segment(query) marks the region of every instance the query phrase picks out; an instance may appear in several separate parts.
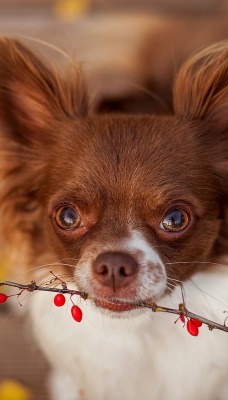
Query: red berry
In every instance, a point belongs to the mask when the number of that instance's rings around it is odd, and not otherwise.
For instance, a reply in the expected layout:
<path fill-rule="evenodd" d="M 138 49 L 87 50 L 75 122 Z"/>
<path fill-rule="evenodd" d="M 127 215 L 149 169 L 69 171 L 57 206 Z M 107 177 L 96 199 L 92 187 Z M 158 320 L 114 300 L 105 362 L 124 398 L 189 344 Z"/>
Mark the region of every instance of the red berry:
<path fill-rule="evenodd" d="M 191 319 L 187 321 L 187 329 L 189 333 L 193 336 L 197 336 L 199 332 L 199 330 L 197 326 L 192 320 L 193 319 Z"/>
<path fill-rule="evenodd" d="M 182 313 L 180 313 L 180 319 L 184 324 L 185 322 L 185 315 Z"/>
<path fill-rule="evenodd" d="M 77 305 L 73 305 L 71 309 L 71 313 L 74 320 L 78 322 L 81 322 L 82 318 L 82 311 Z"/>
<path fill-rule="evenodd" d="M 8 296 L 2 293 L 0 293 L 0 304 L 2 304 L 7 301 Z"/>
<path fill-rule="evenodd" d="M 190 319 L 197 327 L 201 327 L 202 326 L 202 322 L 196 319 L 190 318 Z"/>
<path fill-rule="evenodd" d="M 55 295 L 54 300 L 54 304 L 58 307 L 60 307 L 64 305 L 65 303 L 65 296 L 63 294 L 59 293 L 60 294 Z"/>

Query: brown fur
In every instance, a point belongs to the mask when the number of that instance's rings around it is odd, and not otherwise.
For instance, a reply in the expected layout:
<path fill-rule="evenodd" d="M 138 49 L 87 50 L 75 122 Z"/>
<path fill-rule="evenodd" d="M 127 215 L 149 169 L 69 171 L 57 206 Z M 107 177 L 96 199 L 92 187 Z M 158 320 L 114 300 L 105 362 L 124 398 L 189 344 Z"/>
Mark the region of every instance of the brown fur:
<path fill-rule="evenodd" d="M 22 263 L 24 268 L 65 258 L 79 259 L 93 247 L 102 248 L 102 243 L 111 242 L 127 236 L 130 228 L 141 230 L 152 245 L 157 247 L 163 262 L 177 262 L 175 269 L 175 279 L 183 280 L 190 276 L 200 266 L 192 261 L 211 261 L 218 250 L 217 242 L 225 243 L 224 239 L 226 227 L 225 210 L 227 199 L 228 161 L 227 157 L 228 131 L 227 122 L 228 109 L 227 77 L 228 53 L 226 42 L 212 47 L 192 58 L 183 66 L 177 77 L 174 89 L 175 114 L 170 116 L 87 116 L 86 111 L 86 92 L 81 73 L 75 65 L 65 79 L 52 68 L 45 65 L 17 41 L 4 38 L 0 42 L 0 108 L 1 130 L 1 184 L 2 236 L 7 254 L 6 263 L 15 268 Z M 170 234 L 159 229 L 159 224 L 169 210 L 178 205 L 186 210 L 191 218 L 187 229 L 178 234 Z M 73 204 L 79 211 L 84 224 L 83 230 L 65 231 L 58 228 L 55 222 L 55 211 L 63 204 Z M 168 275 L 173 277 L 174 269 L 167 266 Z M 183 267 L 178 265 L 178 261 L 187 262 Z"/>

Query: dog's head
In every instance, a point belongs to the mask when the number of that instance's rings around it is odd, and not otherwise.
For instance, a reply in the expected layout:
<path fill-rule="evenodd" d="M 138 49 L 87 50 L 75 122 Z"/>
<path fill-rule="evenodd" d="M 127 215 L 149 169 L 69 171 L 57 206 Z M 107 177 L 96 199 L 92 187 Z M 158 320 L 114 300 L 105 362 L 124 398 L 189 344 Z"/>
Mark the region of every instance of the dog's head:
<path fill-rule="evenodd" d="M 2 233 L 20 254 L 23 245 L 26 241 L 29 263 L 50 252 L 55 260 L 67 260 L 72 266 L 71 275 L 77 287 L 97 299 L 95 304 L 115 312 L 126 311 L 133 308 L 132 304 L 147 301 L 156 301 L 180 282 L 188 278 L 207 261 L 211 261 L 220 240 L 225 237 L 225 205 L 228 194 L 227 184 L 228 172 L 228 88 L 228 45 L 222 44 L 212 47 L 192 58 L 183 66 L 177 77 L 174 88 L 174 115 L 162 116 L 122 116 L 118 115 L 88 116 L 86 94 L 80 70 L 74 65 L 65 77 L 45 65 L 17 41 L 2 39 L 0 43 L 0 96 L 2 180 L 1 199 L 3 214 Z"/>

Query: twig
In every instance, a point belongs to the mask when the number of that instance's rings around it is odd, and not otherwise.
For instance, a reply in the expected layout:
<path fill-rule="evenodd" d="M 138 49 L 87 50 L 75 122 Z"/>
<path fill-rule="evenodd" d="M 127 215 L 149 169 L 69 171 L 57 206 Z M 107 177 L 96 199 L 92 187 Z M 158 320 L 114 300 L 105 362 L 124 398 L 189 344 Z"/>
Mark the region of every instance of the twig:
<path fill-rule="evenodd" d="M 216 329 L 228 332 L 228 328 L 225 324 L 227 317 L 225 320 L 223 325 L 217 323 L 208 319 L 191 312 L 186 308 L 184 304 L 180 303 L 178 309 L 169 308 L 160 306 L 155 303 L 142 302 L 140 303 L 129 303 L 133 306 L 138 307 L 143 307 L 148 308 L 152 310 L 152 312 L 158 312 L 169 313 L 179 315 L 183 315 L 187 318 L 191 318 L 199 321 L 208 326 L 209 330 L 212 330 Z M 28 292 L 39 291 L 53 292 L 56 293 L 68 294 L 71 296 L 78 295 L 85 300 L 87 299 L 91 300 L 95 300 L 86 293 L 81 291 L 73 290 L 68 289 L 66 283 L 60 280 L 62 283 L 62 288 L 46 287 L 39 285 L 38 286 L 34 280 L 29 284 L 21 284 L 9 281 L 0 282 L 0 286 L 9 286 L 17 288 L 23 290 L 21 291 L 27 290 Z M 113 303 L 121 305 L 127 303 L 122 303 L 119 301 L 112 300 Z M 18 296 L 22 293 L 20 292 Z"/>
<path fill-rule="evenodd" d="M 36 291 L 42 291 L 59 293 L 66 294 L 70 294 L 71 296 L 76 295 L 78 295 L 84 299 L 84 300 L 88 298 L 87 294 L 83 292 L 75 290 L 71 290 L 66 287 L 62 288 L 54 288 L 37 285 L 35 281 L 31 281 L 31 283 L 29 284 L 21 284 L 9 281 L 2 281 L 4 282 L 0 282 L 0 286 L 9 286 L 17 288 L 31 292 Z"/>
<path fill-rule="evenodd" d="M 174 314 L 178 315 L 183 314 L 185 317 L 195 319 L 207 325 L 210 331 L 211 330 L 216 329 L 228 332 L 228 326 L 226 326 L 224 321 L 224 325 L 219 324 L 206 318 L 200 316 L 196 314 L 189 311 L 188 310 L 184 305 L 185 304 L 179 304 L 179 309 L 174 309 L 166 307 L 162 307 L 155 304 L 156 303 L 152 303 L 150 304 L 145 304 L 144 306 L 149 308 L 154 312 L 161 312 Z"/>

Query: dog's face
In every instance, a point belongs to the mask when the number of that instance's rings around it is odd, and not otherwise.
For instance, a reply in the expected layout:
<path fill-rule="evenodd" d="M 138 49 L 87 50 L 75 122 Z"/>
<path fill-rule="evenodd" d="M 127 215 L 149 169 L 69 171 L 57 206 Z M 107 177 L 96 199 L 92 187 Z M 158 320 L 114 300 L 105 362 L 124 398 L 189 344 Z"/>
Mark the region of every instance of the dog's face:
<path fill-rule="evenodd" d="M 14 154 L 11 166 L 5 159 L 7 182 L 13 181 L 5 191 L 4 198 L 12 198 L 11 219 L 17 230 L 21 230 L 33 249 L 33 257 L 38 257 L 41 252 L 52 252 L 56 260 L 70 260 L 72 277 L 77 287 L 96 299 L 96 305 L 114 312 L 129 311 L 135 303 L 157 301 L 177 284 L 187 279 L 199 268 L 201 262 L 210 261 L 223 224 L 222 215 L 227 192 L 227 152 L 223 149 L 227 141 L 227 71 L 222 63 L 227 65 L 227 48 L 218 47 L 213 66 L 208 64 L 208 77 L 205 71 L 205 58 L 201 74 L 199 58 L 188 65 L 179 74 L 174 91 L 174 102 L 177 115 L 164 117 L 104 116 L 86 116 L 84 94 L 80 81 L 78 86 L 58 78 L 41 64 L 25 49 L 16 43 L 10 41 L 10 51 L 3 40 L 0 49 L 9 64 L 1 60 L 2 84 L 6 89 L 6 100 L 1 99 L 1 113 L 3 124 L 5 154 Z M 213 67 L 218 87 L 209 79 Z M 15 210 L 21 217 L 14 221 Z M 12 53 L 15 69 L 12 73 Z M 198 87 L 201 79 L 202 94 Z"/>
<path fill-rule="evenodd" d="M 105 299 L 115 298 L 133 302 L 156 300 L 165 293 L 167 286 L 167 277 L 182 281 L 195 270 L 196 264 L 187 262 L 205 260 L 210 253 L 218 233 L 219 224 L 218 215 L 218 193 L 208 195 L 214 183 L 211 169 L 204 157 L 203 150 L 196 139 L 198 134 L 194 125 L 178 122 L 173 118 L 105 117 L 89 118 L 71 124 L 64 133 L 65 140 L 59 140 L 57 135 L 48 166 L 49 176 L 43 204 L 44 218 L 48 240 L 52 243 L 59 258 L 71 258 L 76 266 L 74 274 L 76 283 L 79 289 L 97 298 Z M 171 289 L 174 281 L 169 281 Z M 113 309 L 119 306 L 108 305 Z"/>

